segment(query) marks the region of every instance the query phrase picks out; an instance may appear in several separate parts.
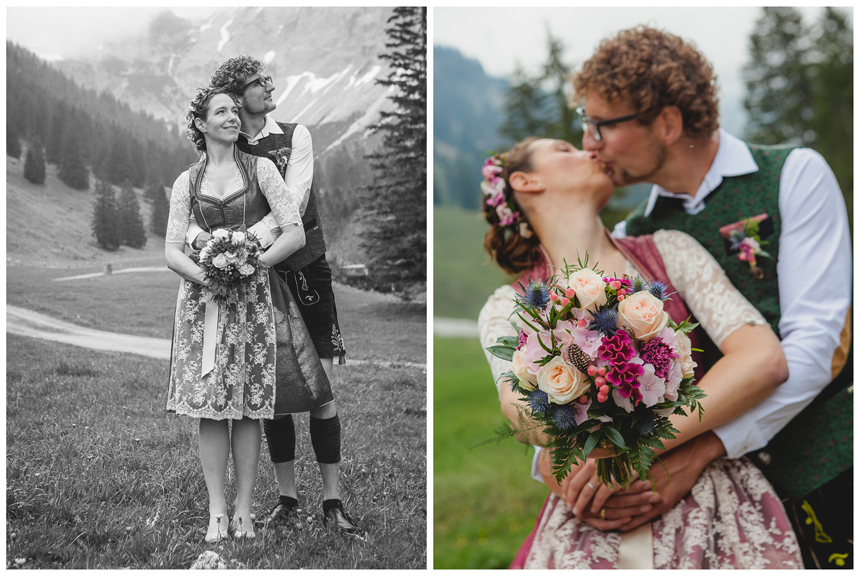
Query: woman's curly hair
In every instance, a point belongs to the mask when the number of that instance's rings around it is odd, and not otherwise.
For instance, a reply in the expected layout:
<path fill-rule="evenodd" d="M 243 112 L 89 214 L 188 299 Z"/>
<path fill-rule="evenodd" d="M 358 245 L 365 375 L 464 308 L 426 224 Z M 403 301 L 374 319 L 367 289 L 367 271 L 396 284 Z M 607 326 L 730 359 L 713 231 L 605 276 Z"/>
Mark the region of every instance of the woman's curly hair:
<path fill-rule="evenodd" d="M 196 127 L 195 122 L 196 117 L 206 120 L 208 104 L 215 95 L 220 94 L 226 94 L 236 101 L 236 96 L 225 88 L 219 88 L 207 87 L 199 90 L 197 94 L 190 104 L 186 116 L 187 123 L 186 134 L 189 139 L 193 142 L 197 150 L 202 152 L 206 150 L 206 145 L 203 133 Z"/>
<path fill-rule="evenodd" d="M 719 128 L 716 80 L 711 64 L 689 43 L 674 35 L 643 26 L 621 31 L 616 37 L 603 40 L 594 54 L 573 77 L 574 97 L 579 102 L 591 92 L 610 102 L 629 99 L 636 110 L 640 124 L 650 124 L 667 105 L 680 108 L 686 136 L 707 136 Z"/>
<path fill-rule="evenodd" d="M 244 93 L 246 80 L 249 76 L 263 71 L 264 67 L 263 63 L 249 55 L 243 55 L 231 58 L 222 63 L 219 67 L 213 74 L 210 80 L 210 86 L 220 88 L 224 88 L 236 95 L 240 96 Z"/>
<path fill-rule="evenodd" d="M 533 232 L 528 238 L 510 226 L 501 226 L 498 212 L 484 201 L 483 206 L 485 219 L 490 225 L 490 229 L 485 233 L 484 248 L 503 270 L 512 275 L 516 275 L 530 268 L 540 258 L 540 240 Z M 504 165 L 499 177 L 505 181 L 505 199 L 512 199 L 514 192 L 509 183 L 510 175 L 518 171 L 528 172 L 532 170 L 529 146 L 539 138 L 531 137 L 518 143 L 504 154 Z M 527 225 L 523 215 L 522 224 Z"/>

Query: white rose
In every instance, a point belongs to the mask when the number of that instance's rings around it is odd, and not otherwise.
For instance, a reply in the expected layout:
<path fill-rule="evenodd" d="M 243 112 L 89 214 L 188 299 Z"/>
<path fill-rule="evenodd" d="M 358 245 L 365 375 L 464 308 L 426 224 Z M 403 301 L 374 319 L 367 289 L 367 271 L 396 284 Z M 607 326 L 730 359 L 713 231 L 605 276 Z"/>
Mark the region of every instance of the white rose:
<path fill-rule="evenodd" d="M 247 277 L 254 273 L 255 269 L 252 265 L 246 263 L 246 264 L 241 265 L 239 268 L 239 273 L 243 276 Z"/>
<path fill-rule="evenodd" d="M 605 305 L 607 301 L 605 290 L 605 284 L 602 277 L 591 269 L 585 268 L 575 272 L 568 277 L 568 287 L 574 290 L 579 301 L 581 308 L 585 309 L 594 310 L 599 306 Z"/>
<path fill-rule="evenodd" d="M 590 384 L 586 376 L 557 356 L 540 368 L 537 374 L 537 382 L 538 388 L 547 393 L 550 402 L 558 404 L 567 404 L 578 398 L 589 389 Z"/>
<path fill-rule="evenodd" d="M 218 268 L 223 269 L 227 267 L 229 263 L 225 255 L 223 254 L 218 254 L 212 261 L 213 265 Z"/>
<path fill-rule="evenodd" d="M 673 342 L 678 351 L 679 358 L 677 360 L 681 367 L 683 378 L 693 377 L 694 373 L 694 369 L 698 364 L 692 360 L 691 351 L 691 341 L 684 332 L 675 332 Z"/>
<path fill-rule="evenodd" d="M 229 233 L 227 230 L 223 229 L 218 229 L 213 232 L 212 235 L 214 238 L 225 239 L 229 237 Z"/>
<path fill-rule="evenodd" d="M 242 245 L 245 241 L 245 234 L 240 231 L 237 231 L 233 233 L 231 241 L 233 245 Z"/>
<path fill-rule="evenodd" d="M 663 310 L 663 302 L 644 290 L 631 295 L 620 302 L 618 306 L 619 319 L 618 326 L 631 328 L 636 339 L 646 342 L 650 340 L 666 327 L 670 316 Z"/>
<path fill-rule="evenodd" d="M 524 351 L 521 349 L 515 351 L 512 358 L 512 370 L 520 381 L 523 388 L 530 390 L 534 390 L 537 383 L 537 379 L 536 375 L 532 373 L 529 367 L 532 364 L 526 360 Z"/>

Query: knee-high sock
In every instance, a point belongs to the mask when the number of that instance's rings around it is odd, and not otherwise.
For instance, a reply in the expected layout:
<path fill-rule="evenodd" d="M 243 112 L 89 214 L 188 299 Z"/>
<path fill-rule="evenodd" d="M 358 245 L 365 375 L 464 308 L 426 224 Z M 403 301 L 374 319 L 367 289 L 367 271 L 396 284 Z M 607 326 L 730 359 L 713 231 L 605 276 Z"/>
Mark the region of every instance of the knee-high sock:
<path fill-rule="evenodd" d="M 268 446 L 271 460 L 274 463 L 282 463 L 291 461 L 295 459 L 296 439 L 294 424 L 292 415 L 288 415 L 279 419 L 271 420 L 264 420 L 264 432 L 266 436 Z"/>
<path fill-rule="evenodd" d="M 333 418 L 324 419 L 310 418 L 310 435 L 313 448 L 318 462 L 324 464 L 334 464 L 340 462 L 341 434 L 341 426 L 337 413 Z"/>

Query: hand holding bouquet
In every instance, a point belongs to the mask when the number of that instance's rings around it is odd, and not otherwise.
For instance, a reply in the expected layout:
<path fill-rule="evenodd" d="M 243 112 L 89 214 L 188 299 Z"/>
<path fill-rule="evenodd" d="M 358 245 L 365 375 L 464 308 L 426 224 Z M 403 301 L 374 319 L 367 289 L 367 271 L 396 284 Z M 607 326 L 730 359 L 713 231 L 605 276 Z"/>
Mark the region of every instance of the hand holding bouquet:
<path fill-rule="evenodd" d="M 513 370 L 503 376 L 527 406 L 515 431 L 522 433 L 536 425 L 550 438 L 546 445 L 552 452 L 552 472 L 560 482 L 570 471 L 571 465 L 586 459 L 597 447 L 607 449 L 614 455 L 596 462 L 600 480 L 611 487 L 613 480 L 628 488 L 634 471 L 644 481 L 656 455 L 655 449 L 665 449 L 662 439 L 674 438 L 675 430 L 667 417 L 672 414 L 688 415 L 683 408 L 704 412 L 699 400 L 706 396 L 694 383 L 690 341 L 686 334 L 698 326 L 686 320 L 677 326 L 663 310 L 663 301 L 669 298 L 663 283 L 636 279 L 606 277 L 595 269 L 587 268 L 587 261 L 572 268 L 565 263 L 561 276 L 530 283 L 514 301 L 518 337 L 504 337 L 488 350 L 497 357 L 511 361 Z"/>
<path fill-rule="evenodd" d="M 211 237 L 198 255 L 198 264 L 203 269 L 206 280 L 212 280 L 220 286 L 229 290 L 234 288 L 254 274 L 260 264 L 258 260 L 263 251 L 254 234 L 223 229 L 218 229 L 213 232 Z M 216 301 L 222 302 L 226 300 L 226 296 L 220 292 L 215 297 Z"/>

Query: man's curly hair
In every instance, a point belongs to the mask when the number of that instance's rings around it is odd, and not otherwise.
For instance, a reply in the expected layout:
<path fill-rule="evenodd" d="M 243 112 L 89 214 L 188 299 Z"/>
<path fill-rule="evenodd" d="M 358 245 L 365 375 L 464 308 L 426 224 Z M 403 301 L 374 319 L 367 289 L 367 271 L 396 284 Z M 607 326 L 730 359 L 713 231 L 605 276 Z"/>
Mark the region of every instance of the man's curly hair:
<path fill-rule="evenodd" d="M 250 76 L 264 70 L 263 63 L 249 55 L 244 55 L 231 58 L 222 63 L 219 67 L 213 74 L 210 80 L 210 86 L 220 88 L 225 88 L 237 96 L 241 96 L 245 90 L 246 79 Z"/>
<path fill-rule="evenodd" d="M 195 122 L 196 118 L 206 119 L 208 104 L 215 95 L 220 94 L 226 94 L 236 101 L 236 96 L 225 88 L 222 87 L 218 88 L 208 87 L 199 90 L 197 94 L 190 104 L 186 116 L 187 123 L 186 134 L 189 139 L 193 142 L 197 150 L 202 152 L 206 150 L 206 145 L 203 133 L 196 127 Z"/>
<path fill-rule="evenodd" d="M 665 106 L 676 106 L 681 110 L 685 134 L 689 136 L 706 136 L 718 129 L 718 100 L 716 96 L 716 80 L 711 64 L 689 43 L 674 35 L 643 26 L 621 31 L 616 37 L 603 40 L 594 54 L 573 77 L 574 101 L 580 102 L 591 92 L 610 102 L 629 100 L 637 112 L 639 122 L 647 125 L 654 121 Z"/>

